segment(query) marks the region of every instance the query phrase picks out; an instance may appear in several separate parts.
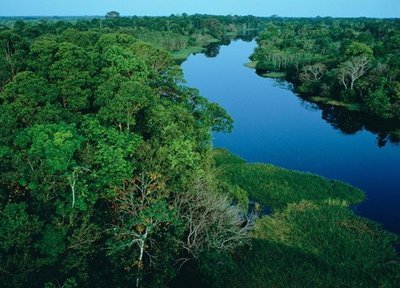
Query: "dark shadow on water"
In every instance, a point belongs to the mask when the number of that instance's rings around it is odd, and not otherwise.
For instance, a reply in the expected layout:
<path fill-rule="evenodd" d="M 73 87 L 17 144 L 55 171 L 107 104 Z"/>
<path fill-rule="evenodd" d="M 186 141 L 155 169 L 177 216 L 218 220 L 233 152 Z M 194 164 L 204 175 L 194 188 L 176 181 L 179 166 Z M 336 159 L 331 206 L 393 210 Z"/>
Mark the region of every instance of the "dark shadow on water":
<path fill-rule="evenodd" d="M 254 71 L 244 66 L 256 46 L 256 42 L 246 43 L 242 41 L 235 41 L 228 47 L 221 47 L 219 59 L 212 59 L 201 56 L 190 59 L 184 67 L 189 85 L 199 88 L 201 93 L 212 101 L 221 104 L 235 119 L 235 129 L 232 134 L 226 135 L 218 133 L 214 134 L 214 145 L 228 149 L 251 162 L 267 162 L 281 167 L 319 174 L 325 177 L 349 183 L 365 191 L 367 198 L 355 212 L 363 217 L 367 217 L 384 224 L 386 229 L 396 233 L 400 233 L 399 194 L 400 188 L 398 178 L 400 145 L 393 145 L 400 142 L 400 123 L 371 117 L 365 113 L 351 111 L 335 106 L 314 103 L 298 96 L 287 82 L 283 80 L 264 79 L 254 75 Z M 255 96 L 249 101 L 249 95 Z"/>
<path fill-rule="evenodd" d="M 347 109 L 340 107 L 321 104 L 315 104 L 322 112 L 322 119 L 331 125 L 335 129 L 339 130 L 344 134 L 351 135 L 363 130 L 368 131 L 376 135 L 376 145 L 383 148 L 387 143 L 398 144 L 400 143 L 400 123 L 397 121 L 386 120 L 371 116 L 365 113 L 347 110 Z"/>
<path fill-rule="evenodd" d="M 220 48 L 222 44 L 220 43 L 213 43 L 209 45 L 208 44 L 206 51 L 204 53 L 205 56 L 209 58 L 213 58 L 219 55 Z M 227 45 L 229 45 L 228 43 Z"/>
<path fill-rule="evenodd" d="M 249 31 L 245 31 L 234 37 L 230 36 L 227 36 L 223 37 L 221 41 L 219 42 L 212 43 L 207 46 L 205 52 L 203 52 L 206 57 L 210 58 L 214 58 L 218 56 L 220 51 L 221 46 L 228 46 L 230 45 L 232 41 L 241 40 L 245 42 L 249 42 L 253 41 L 258 34 L 258 31 L 254 30 L 247 30 Z"/>
<path fill-rule="evenodd" d="M 255 29 L 253 30 L 248 30 L 242 31 L 239 35 L 234 38 L 234 40 L 241 40 L 245 42 L 250 42 L 252 41 L 258 36 L 259 32 L 259 31 Z"/>
<path fill-rule="evenodd" d="M 321 111 L 321 118 L 335 129 L 340 131 L 346 135 L 351 135 L 364 130 L 368 131 L 376 135 L 376 145 L 379 147 L 383 147 L 388 143 L 399 145 L 400 143 L 400 121 L 382 119 L 382 118 L 372 116 L 363 112 L 349 110 L 343 107 L 308 101 L 307 99 L 296 94 L 301 100 L 301 104 L 306 110 L 313 111 Z M 293 85 L 283 79 L 275 79 L 273 86 L 293 91 Z M 262 77 L 263 74 L 269 71 L 256 70 L 256 74 Z"/>

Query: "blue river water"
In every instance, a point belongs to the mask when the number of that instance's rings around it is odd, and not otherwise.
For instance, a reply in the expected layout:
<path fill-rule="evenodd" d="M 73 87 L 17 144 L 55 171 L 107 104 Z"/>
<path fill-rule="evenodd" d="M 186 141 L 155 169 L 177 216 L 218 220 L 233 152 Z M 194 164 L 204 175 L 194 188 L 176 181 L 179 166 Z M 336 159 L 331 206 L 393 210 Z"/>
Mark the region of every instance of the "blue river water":
<path fill-rule="evenodd" d="M 264 162 L 291 169 L 314 173 L 333 179 L 337 179 L 351 184 L 365 191 L 367 199 L 355 209 L 358 214 L 383 224 L 384 228 L 400 234 L 400 146 L 386 139 L 386 131 L 381 123 L 375 124 L 357 113 L 344 111 L 331 107 L 322 107 L 305 101 L 292 92 L 288 83 L 258 76 L 255 71 L 244 66 L 256 46 L 256 41 L 248 42 L 238 40 L 227 46 L 220 46 L 219 53 L 212 53 L 213 57 L 208 57 L 204 54 L 191 55 L 182 65 L 187 85 L 199 89 L 201 95 L 225 108 L 234 120 L 234 131 L 229 134 L 215 133 L 213 142 L 215 147 L 223 147 L 251 162 Z"/>

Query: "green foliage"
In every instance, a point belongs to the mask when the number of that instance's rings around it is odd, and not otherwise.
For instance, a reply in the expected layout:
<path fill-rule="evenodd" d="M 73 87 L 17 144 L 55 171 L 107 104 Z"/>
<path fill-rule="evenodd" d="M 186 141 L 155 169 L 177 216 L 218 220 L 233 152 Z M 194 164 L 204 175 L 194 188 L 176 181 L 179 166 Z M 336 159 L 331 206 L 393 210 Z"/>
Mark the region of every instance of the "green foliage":
<path fill-rule="evenodd" d="M 0 279 L 2 283 L 6 283 L 11 287 L 19 286 L 29 281 L 28 276 L 39 268 L 38 259 L 35 255 L 34 244 L 41 232 L 43 225 L 36 215 L 30 215 L 27 211 L 27 204 L 10 203 L 0 210 L 0 268 L 1 270 Z"/>
<path fill-rule="evenodd" d="M 109 77 L 119 75 L 127 79 L 134 79 L 137 81 L 144 81 L 148 76 L 148 72 L 147 68 L 141 60 L 137 57 L 130 51 L 119 46 L 114 45 L 110 47 L 105 50 L 103 56 L 108 66 L 102 70 Z"/>
<path fill-rule="evenodd" d="M 87 157 L 85 163 L 95 173 L 91 175 L 95 181 L 93 184 L 93 188 L 103 193 L 107 192 L 112 194 L 113 188 L 120 183 L 122 179 L 129 178 L 134 171 L 135 166 L 132 157 L 137 148 L 140 143 L 140 136 L 134 134 L 122 133 L 114 127 L 106 126 L 101 125 L 97 119 L 88 116 L 82 123 L 82 130 L 88 141 L 85 148 L 88 154 L 82 156 Z"/>
<path fill-rule="evenodd" d="M 32 241 L 35 233 L 37 233 L 37 230 L 41 228 L 41 224 L 37 217 L 32 217 L 26 212 L 27 206 L 26 204 L 7 204 L 1 212 L 2 221 L 1 222 L 1 249 L 4 251 L 8 251 L 14 249 L 18 250 L 19 249 L 28 250 L 29 245 Z"/>
<path fill-rule="evenodd" d="M 342 203 L 335 201 L 327 201 L 323 203 L 316 203 L 304 200 L 297 203 L 290 204 L 281 212 L 276 213 L 271 217 L 260 219 L 256 226 L 255 233 L 256 238 L 264 239 L 300 249 L 305 252 L 319 257 L 336 266 L 355 267 L 354 272 L 362 274 L 369 274 L 373 277 L 385 271 L 386 264 L 397 257 L 392 245 L 397 239 L 395 235 L 382 231 L 378 225 L 369 221 L 356 216 Z M 370 269 L 379 269 L 374 274 Z"/>
<path fill-rule="evenodd" d="M 136 125 L 135 115 L 141 110 L 153 102 L 152 91 L 149 87 L 135 80 L 130 80 L 126 81 L 123 77 L 114 76 L 98 88 L 95 105 L 100 106 L 99 117 L 108 124 L 116 124 L 121 130 L 125 129 L 129 131 Z"/>
<path fill-rule="evenodd" d="M 142 287 L 164 287 L 177 272 L 176 259 L 184 254 L 182 243 L 186 228 L 176 206 L 176 196 L 189 190 L 192 176 L 203 172 L 214 181 L 213 187 L 222 191 L 225 184 L 215 180 L 209 159 L 211 131 L 229 131 L 232 127 L 232 120 L 222 108 L 200 96 L 197 90 L 183 86 L 182 72 L 168 51 L 187 47 L 190 36 L 194 45 L 206 45 L 212 37 L 210 32 L 222 38 L 224 26 L 217 20 L 201 16 L 197 27 L 187 28 L 185 33 L 179 32 L 179 17 L 168 30 L 151 26 L 157 19 L 129 19 L 129 25 L 125 25 L 126 18 L 67 22 L 18 22 L 11 29 L 0 30 L 0 47 L 5 53 L 0 56 L 0 200 L 0 280 L 4 287 L 112 287 L 127 287 L 138 281 Z M 247 198 L 240 188 L 228 186 L 228 191 L 245 207 Z M 153 182 L 144 190 L 137 189 L 141 181 L 126 182 L 146 174 Z M 138 40 L 138 38 L 160 44 L 163 48 Z M 121 191 L 130 197 L 121 198 Z"/>
<path fill-rule="evenodd" d="M 271 73 L 266 73 L 262 75 L 263 77 L 272 78 L 284 78 L 286 77 L 286 73 L 282 72 L 269 72 Z"/>
<path fill-rule="evenodd" d="M 197 273 L 207 278 L 207 286 L 256 287 L 351 287 L 390 286 L 399 280 L 398 263 L 391 246 L 395 236 L 383 232 L 377 225 L 354 216 L 347 207 L 364 199 L 361 191 L 344 184 L 312 175 L 286 170 L 269 165 L 247 164 L 241 159 L 221 149 L 211 153 L 211 131 L 232 131 L 233 120 L 219 105 L 209 102 L 196 91 L 183 85 L 182 72 L 170 54 L 196 50 L 218 41 L 228 42 L 237 35 L 254 37 L 249 31 L 260 31 L 270 19 L 247 16 L 173 15 L 169 17 L 120 17 L 112 19 L 82 19 L 10 21 L 0 31 L 0 108 L 0 283 L 6 287 L 132 287 L 137 280 L 141 287 L 166 287 L 177 272 L 177 259 L 189 256 L 182 243 L 188 238 L 190 220 L 179 214 L 178 200 L 192 192 L 199 199 L 224 199 L 224 207 L 216 207 L 213 220 L 202 228 L 205 234 L 226 235 L 240 228 L 237 222 L 224 223 L 223 213 L 231 211 L 228 218 L 235 219 L 233 212 L 246 209 L 251 198 L 274 209 L 274 215 L 259 220 L 252 245 L 228 253 L 205 248 L 199 256 Z M 304 90 L 334 92 L 339 86 L 336 69 L 338 62 L 362 53 L 375 57 L 367 75 L 355 83 L 356 99 L 366 99 L 369 111 L 376 114 L 388 113 L 387 118 L 398 116 L 399 97 L 397 47 L 399 42 L 395 33 L 376 44 L 374 31 L 380 24 L 369 23 L 364 27 L 355 19 L 355 28 L 363 31 L 356 40 L 348 24 L 320 26 L 316 29 L 303 29 L 302 23 L 292 23 L 289 29 L 276 18 L 260 36 L 260 47 L 254 55 L 258 68 L 287 72 L 287 78 L 294 79 L 303 66 L 322 63 L 331 70 Z M 186 214 L 204 218 L 202 205 L 200 210 Z M 374 91 L 366 97 L 359 97 L 360 91 Z M 387 59 L 381 51 L 389 51 Z M 228 233 L 219 233 L 222 226 Z M 322 84 L 333 88 L 321 89 Z"/>
<path fill-rule="evenodd" d="M 63 106 L 73 111 L 77 111 L 89 108 L 89 99 L 91 96 L 91 85 L 94 68 L 93 64 L 91 60 L 91 55 L 81 48 L 73 44 L 67 43 L 60 43 L 58 46 L 58 50 L 51 65 L 49 76 L 50 81 L 56 84 L 59 96 Z"/>
<path fill-rule="evenodd" d="M 214 149 L 213 152 L 213 159 L 215 163 L 216 166 L 218 167 L 231 164 L 245 164 L 246 162 L 245 160 L 234 154 L 224 149 L 218 148 L 220 149 Z"/>
<path fill-rule="evenodd" d="M 74 126 L 60 123 L 62 124 L 53 124 L 35 125 L 30 128 L 27 128 L 16 136 L 16 142 L 18 149 L 25 150 L 28 161 L 33 162 L 39 161 L 41 166 L 49 173 L 52 174 L 65 171 L 74 164 L 73 155 L 79 149 L 82 139 L 78 134 Z"/>
<path fill-rule="evenodd" d="M 216 156 L 217 162 L 221 164 L 222 174 L 222 178 L 227 182 L 238 186 L 242 189 L 247 192 L 250 198 L 275 210 L 283 209 L 290 203 L 295 203 L 305 199 L 323 201 L 331 199 L 338 199 L 349 205 L 361 202 L 364 198 L 363 192 L 349 185 L 333 180 L 328 180 L 319 176 L 301 172 L 293 171 L 266 164 L 256 164 L 238 163 L 238 159 L 227 152 L 218 151 Z"/>
<path fill-rule="evenodd" d="M 233 128 L 233 120 L 226 112 L 222 107 L 215 103 L 209 103 L 206 107 L 207 111 L 207 115 L 209 115 L 209 120 L 211 123 L 213 131 L 218 132 L 231 132 Z"/>
<path fill-rule="evenodd" d="M 68 278 L 64 283 L 63 281 L 62 287 L 69 288 L 74 288 L 78 287 L 78 286 L 77 282 L 75 278 Z M 59 283 L 55 283 L 47 282 L 49 283 L 45 283 L 44 287 L 47 288 L 54 288 L 58 287 Z"/>
<path fill-rule="evenodd" d="M 153 262 L 156 257 L 163 255 L 164 260 L 163 265 L 171 265 L 172 258 L 175 253 L 169 249 L 177 248 L 177 244 L 170 241 L 170 237 L 181 235 L 173 235 L 180 230 L 172 228 L 181 226 L 181 224 L 175 209 L 166 202 L 165 197 L 169 191 L 165 191 L 165 185 L 157 174 L 151 173 L 147 173 L 125 182 L 123 187 L 117 191 L 113 201 L 113 209 L 117 220 L 110 232 L 111 238 L 107 241 L 108 253 L 116 267 L 120 267 L 132 272 L 127 275 L 123 275 L 129 282 L 133 281 L 146 283 L 151 282 L 157 287 L 163 286 L 164 278 L 156 286 L 153 280 L 149 280 L 151 274 L 154 270 L 153 266 Z M 158 244 L 158 238 L 169 234 L 165 242 L 173 247 L 165 247 L 162 241 Z M 167 257 L 156 248 L 160 245 L 170 253 Z M 158 277 L 169 277 L 160 273 Z"/>
<path fill-rule="evenodd" d="M 59 228 L 58 229 L 52 225 L 48 225 L 44 228 L 42 237 L 37 244 L 37 249 L 44 257 L 43 262 L 41 263 L 48 265 L 54 264 L 55 260 L 56 262 L 61 253 L 63 253 L 66 247 L 65 238 L 66 231 Z"/>
<path fill-rule="evenodd" d="M 363 198 L 362 192 L 350 186 L 311 175 L 260 164 L 247 164 L 226 151 L 217 149 L 214 157 L 224 173 L 223 178 L 231 183 L 237 183 L 247 190 L 251 199 L 256 199 L 274 209 L 273 215 L 260 217 L 256 223 L 251 247 L 243 247 L 231 255 L 224 255 L 214 252 L 204 255 L 200 262 L 199 271 L 203 278 L 205 287 L 352 287 L 396 287 L 400 278 L 400 270 L 399 259 L 393 245 L 399 241 L 398 236 L 384 231 L 379 225 L 356 215 L 349 209 L 349 204 L 360 202 Z"/>
<path fill-rule="evenodd" d="M 21 72 L 14 76 L 13 80 L 6 85 L 2 93 L 0 93 L 0 98 L 3 103 L 0 108 L 2 112 L 2 123 L 10 125 L 7 129 L 12 131 L 15 129 L 29 126 L 35 124 L 47 123 L 62 120 L 63 112 L 60 105 L 54 105 L 57 97 L 56 90 L 48 84 L 46 80 L 34 73 L 29 71 Z"/>
<path fill-rule="evenodd" d="M 227 272 L 221 262 L 211 262 L 205 264 L 206 268 L 201 267 L 204 277 L 207 277 L 205 287 L 280 287 L 284 288 L 318 287 L 325 288 L 344 287 L 349 288 L 360 287 L 387 287 L 393 288 L 397 287 L 399 276 L 398 262 L 394 256 L 386 256 L 394 251 L 390 248 L 384 251 L 385 256 L 379 257 L 374 267 L 366 268 L 362 265 L 358 266 L 343 264 L 332 261 L 327 257 L 308 253 L 301 248 L 295 247 L 278 242 L 264 239 L 254 239 L 251 248 L 243 248 L 227 260 L 222 258 L 228 267 Z M 351 246 L 335 246 L 336 249 L 348 251 Z M 365 260 L 370 263 L 375 259 L 366 256 Z M 362 239 L 357 248 L 363 247 L 364 243 Z M 318 247 L 323 246 L 320 242 Z M 365 251 L 371 250 L 360 248 Z M 336 238 L 342 239 L 340 235 Z M 353 254 L 351 252 L 346 258 Z"/>
<path fill-rule="evenodd" d="M 344 104 L 354 104 L 360 106 L 363 111 L 385 119 L 399 120 L 398 113 L 399 107 L 396 100 L 395 83 L 399 78 L 399 63 L 390 59 L 400 57 L 398 49 L 394 48 L 398 40 L 398 22 L 387 19 L 382 20 L 370 19 L 343 19 L 318 18 L 314 19 L 273 19 L 266 27 L 258 39 L 258 46 L 251 58 L 257 64 L 256 68 L 265 75 L 276 75 L 275 73 L 285 73 L 284 77 L 294 85 L 294 89 L 304 97 L 317 96 L 326 99 L 325 104 L 332 100 L 342 102 L 344 107 L 353 107 Z M 318 67 L 324 67 L 324 69 L 314 69 Z M 386 83 L 383 88 L 381 82 Z"/>
<path fill-rule="evenodd" d="M 3 86 L 15 76 L 19 71 L 23 70 L 24 66 L 25 66 L 24 59 L 29 51 L 29 43 L 27 39 L 13 31 L 8 30 L 2 31 L 0 29 L 0 48 L 3 52 L 0 57 L 0 63 L 1 67 L 0 74 L 0 91 L 2 90 Z"/>
<path fill-rule="evenodd" d="M 382 88 L 380 89 L 375 91 L 368 95 L 365 100 L 366 106 L 365 104 L 365 109 L 372 114 L 386 118 L 386 119 L 391 118 L 391 105 L 389 96 L 385 92 Z"/>
<path fill-rule="evenodd" d="M 353 56 L 358 56 L 365 55 L 372 59 L 373 55 L 373 50 L 367 44 L 360 42 L 353 42 L 346 48 L 345 53 L 345 55 L 350 57 Z"/>
<path fill-rule="evenodd" d="M 232 279 L 232 287 L 238 287 L 242 284 L 249 283 L 247 287 L 258 287 L 262 285 L 280 287 L 305 287 L 309 285 L 316 287 L 397 287 L 400 268 L 395 251 L 392 244 L 397 239 L 394 235 L 384 232 L 376 224 L 356 216 L 345 207 L 332 203 L 318 204 L 308 201 L 302 201 L 295 204 L 289 204 L 285 210 L 270 217 L 263 217 L 257 224 L 255 234 L 256 239 L 252 250 L 243 251 L 244 255 L 238 255 L 238 271 L 242 271 L 241 278 Z M 251 267 L 247 267 L 241 263 L 247 263 Z M 262 263 L 260 259 L 269 259 Z"/>

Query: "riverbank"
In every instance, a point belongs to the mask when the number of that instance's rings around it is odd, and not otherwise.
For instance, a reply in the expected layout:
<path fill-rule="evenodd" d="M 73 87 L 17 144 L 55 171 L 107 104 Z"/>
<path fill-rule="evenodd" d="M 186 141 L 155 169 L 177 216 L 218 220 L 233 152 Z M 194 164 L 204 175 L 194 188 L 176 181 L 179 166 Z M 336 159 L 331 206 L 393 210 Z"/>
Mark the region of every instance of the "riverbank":
<path fill-rule="evenodd" d="M 173 58 L 177 63 L 181 63 L 185 61 L 190 55 L 198 53 L 202 53 L 206 51 L 208 46 L 212 44 L 219 43 L 222 41 L 214 38 L 210 38 L 205 40 L 204 41 L 201 45 L 194 46 L 190 46 L 171 52 L 171 54 Z"/>
<path fill-rule="evenodd" d="M 302 97 L 302 99 L 304 99 L 310 102 L 317 103 L 319 103 L 332 106 L 341 107 L 346 109 L 349 111 L 354 111 L 361 112 L 361 105 L 358 103 L 347 103 L 340 101 L 327 98 L 318 96 L 314 96 L 312 97 Z"/>
<path fill-rule="evenodd" d="M 346 102 L 333 99 L 325 97 L 317 96 L 306 96 L 299 94 L 300 98 L 312 103 L 322 104 L 342 108 L 352 112 L 361 112 L 363 111 L 360 103 L 346 103 Z M 277 79 L 282 79 L 288 81 L 286 72 L 275 72 L 259 73 L 257 72 L 258 75 L 264 78 Z M 257 61 L 245 62 L 244 66 L 248 68 L 253 69 L 257 71 Z M 383 120 L 387 120 L 376 116 L 372 116 Z M 392 121 L 391 119 L 386 121 Z M 400 133 L 397 130 L 396 133 Z"/>
<path fill-rule="evenodd" d="M 214 45 L 218 44 L 223 45 L 229 44 L 230 42 L 236 38 L 249 38 L 248 34 L 253 35 L 249 37 L 252 39 L 258 34 L 257 30 L 253 29 L 244 29 L 239 31 L 233 32 L 229 32 L 225 33 L 223 37 L 219 39 L 211 37 L 202 36 L 200 41 L 196 41 L 196 45 L 190 45 L 178 50 L 171 52 L 172 57 L 175 59 L 177 63 L 181 63 L 185 61 L 190 55 L 200 53 L 206 52 L 210 45 Z"/>
<path fill-rule="evenodd" d="M 212 275 L 224 277 L 224 284 L 230 287 L 362 287 L 395 287 L 400 279 L 400 260 L 393 245 L 400 242 L 398 236 L 386 231 L 376 223 L 353 213 L 350 206 L 364 200 L 364 194 L 361 190 L 339 181 L 330 180 L 316 175 L 284 169 L 268 164 L 251 164 L 223 149 L 217 149 L 213 151 L 214 160 L 223 180 L 232 185 L 236 185 L 248 194 L 249 198 L 256 199 L 260 203 L 272 208 L 272 214 L 268 216 L 264 215 L 257 220 L 252 238 L 252 249 L 245 248 L 237 253 L 229 267 L 230 272 L 214 271 Z"/>
<path fill-rule="evenodd" d="M 361 105 L 358 103 L 347 103 L 340 101 L 331 99 L 324 97 L 319 96 L 305 97 L 301 95 L 299 95 L 301 98 L 310 102 L 317 103 L 339 107 L 345 108 L 349 111 L 354 111 L 361 112 Z M 260 76 L 266 78 L 278 79 L 282 79 L 287 80 L 286 78 L 287 74 L 283 72 L 269 72 L 265 73 L 259 73 Z M 257 61 L 251 61 L 246 63 L 243 65 L 248 68 L 257 70 Z"/>
<path fill-rule="evenodd" d="M 255 200 L 260 204 L 268 207 L 274 212 L 278 212 L 285 208 L 292 203 L 299 203 L 302 201 L 313 201 L 321 203 L 337 203 L 344 207 L 348 208 L 352 205 L 358 204 L 365 200 L 365 196 L 364 192 L 357 188 L 343 182 L 329 179 L 313 174 L 282 168 L 274 165 L 263 163 L 248 163 L 243 159 L 235 155 L 224 149 L 216 149 L 213 153 L 213 157 L 217 167 L 221 170 L 222 179 L 232 185 L 238 186 L 247 193 L 249 199 Z"/>
<path fill-rule="evenodd" d="M 266 78 L 278 79 L 282 78 L 282 79 L 286 77 L 287 76 L 286 73 L 282 72 L 268 72 L 266 73 L 259 73 L 260 76 Z M 249 68 L 254 69 L 256 70 L 257 64 L 259 62 L 255 61 L 245 62 L 244 66 Z"/>
<path fill-rule="evenodd" d="M 229 134 L 214 133 L 213 144 L 218 147 L 223 147 L 251 162 L 266 163 L 299 171 L 309 172 L 350 183 L 366 192 L 368 198 L 357 207 L 357 214 L 381 223 L 390 231 L 400 233 L 399 195 L 398 166 L 400 162 L 399 146 L 393 143 L 396 139 L 392 136 L 395 126 L 387 122 L 383 122 L 363 114 L 331 105 L 311 104 L 292 92 L 283 81 L 262 78 L 243 65 L 256 47 L 256 42 L 235 41 L 228 46 L 222 46 L 217 57 L 211 58 L 201 54 L 192 56 L 182 64 L 187 82 L 189 86 L 199 88 L 201 94 L 213 102 L 218 103 L 225 108 L 234 120 L 234 131 Z"/>
<path fill-rule="evenodd" d="M 263 215 L 257 222 L 251 240 L 251 246 L 244 246 L 237 252 L 229 255 L 213 253 L 197 266 L 205 283 L 204 287 L 272 287 L 287 288 L 310 287 L 322 288 L 347 287 L 396 287 L 400 279 L 399 260 L 393 246 L 399 237 L 386 231 L 378 224 L 364 217 L 369 217 L 383 223 L 394 231 L 398 231 L 397 203 L 398 177 L 396 170 L 400 160 L 397 148 L 388 144 L 383 150 L 375 144 L 376 135 L 364 130 L 360 119 L 356 119 L 344 111 L 337 114 L 331 113 L 339 109 L 320 110 L 318 105 L 308 105 L 278 81 L 261 78 L 243 65 L 257 43 L 238 41 L 221 48 L 218 57 L 210 58 L 200 54 L 191 57 L 182 65 L 188 85 L 199 88 L 201 94 L 224 107 L 235 120 L 235 128 L 231 134 L 215 133 L 213 137 L 214 146 L 223 147 L 247 160 L 235 156 L 225 150 L 217 150 L 215 158 L 218 176 L 236 189 L 231 194 L 237 203 L 244 203 L 250 198 L 271 208 L 271 215 Z M 360 203 L 356 215 L 352 210 L 352 203 Z M 359 189 L 344 183 L 350 183 L 366 191 L 368 197 Z M 355 133 L 350 137 L 337 128 Z M 189 270 L 191 279 L 195 277 L 195 271 Z M 339 179 L 344 182 L 330 180 L 327 178 Z M 325 175 L 327 179 L 314 174 Z M 305 173 L 310 171 L 316 174 Z"/>
<path fill-rule="evenodd" d="M 184 61 L 192 54 L 204 52 L 206 49 L 205 47 L 197 46 L 190 46 L 192 47 L 187 47 L 183 49 L 176 51 L 172 52 L 171 54 L 174 59 L 175 60 L 179 63 L 183 62 Z"/>

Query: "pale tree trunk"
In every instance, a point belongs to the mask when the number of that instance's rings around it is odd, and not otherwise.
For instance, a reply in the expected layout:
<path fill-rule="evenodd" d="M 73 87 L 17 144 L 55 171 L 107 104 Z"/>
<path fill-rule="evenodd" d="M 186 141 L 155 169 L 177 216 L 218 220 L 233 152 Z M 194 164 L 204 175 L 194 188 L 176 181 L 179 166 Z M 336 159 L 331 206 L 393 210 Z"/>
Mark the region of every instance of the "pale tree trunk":
<path fill-rule="evenodd" d="M 138 288 L 140 284 L 140 272 L 142 269 L 142 263 L 144 254 L 145 244 L 147 239 L 148 231 L 149 228 L 147 226 L 145 232 L 141 237 L 141 238 L 138 242 L 139 249 L 140 251 L 139 257 L 138 261 L 139 260 L 138 273 L 136 280 L 136 287 Z"/>

